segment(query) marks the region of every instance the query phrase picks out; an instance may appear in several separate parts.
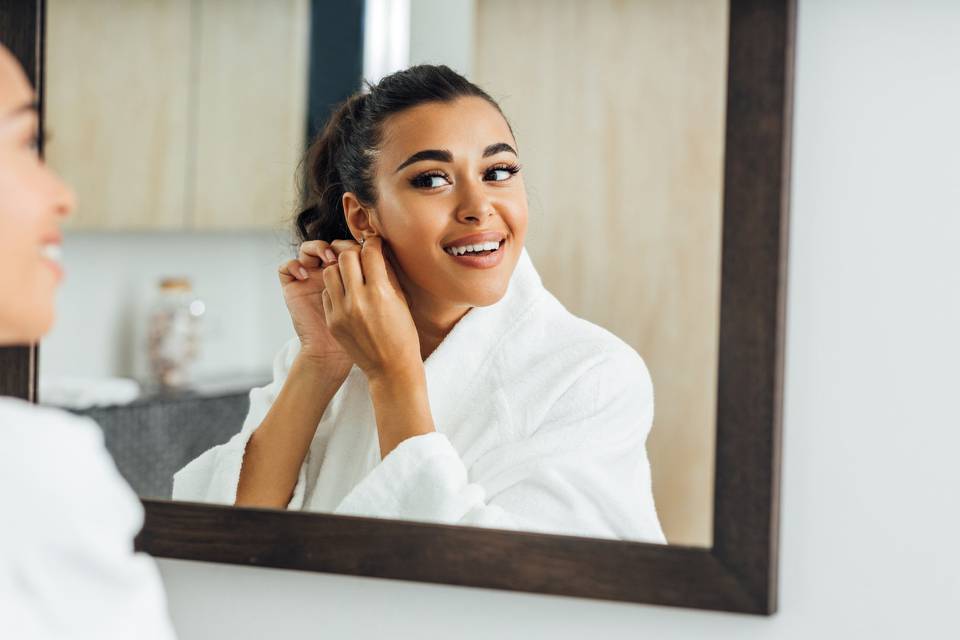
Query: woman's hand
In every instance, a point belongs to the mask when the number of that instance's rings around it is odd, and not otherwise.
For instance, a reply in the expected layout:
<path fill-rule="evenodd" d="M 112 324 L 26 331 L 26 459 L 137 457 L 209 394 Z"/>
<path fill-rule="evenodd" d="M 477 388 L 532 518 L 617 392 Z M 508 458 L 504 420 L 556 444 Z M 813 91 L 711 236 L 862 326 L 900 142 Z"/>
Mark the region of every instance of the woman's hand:
<path fill-rule="evenodd" d="M 301 342 L 300 354 L 310 359 L 333 365 L 341 364 L 347 371 L 354 363 L 329 331 L 321 296 L 325 286 L 321 271 L 324 265 L 337 264 L 336 251 L 333 244 L 317 240 L 301 243 L 297 258 L 280 266 L 279 275 L 285 302 L 295 330 Z M 353 241 L 335 241 L 335 243 L 348 243 Z"/>
<path fill-rule="evenodd" d="M 325 286 L 321 293 L 324 314 L 331 333 L 349 356 L 366 374 L 371 381 L 381 380 L 397 374 L 402 375 L 422 366 L 418 333 L 408 306 L 407 300 L 390 262 L 383 252 L 390 249 L 385 246 L 380 235 L 366 238 L 363 246 L 355 242 L 337 253 L 337 263 L 324 267 L 322 273 Z"/>

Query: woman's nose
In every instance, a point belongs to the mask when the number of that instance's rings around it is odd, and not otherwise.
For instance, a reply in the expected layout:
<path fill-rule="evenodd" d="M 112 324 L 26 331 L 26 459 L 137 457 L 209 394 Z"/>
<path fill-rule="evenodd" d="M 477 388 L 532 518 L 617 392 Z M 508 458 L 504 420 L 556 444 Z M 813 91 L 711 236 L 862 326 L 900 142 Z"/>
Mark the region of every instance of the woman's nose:
<path fill-rule="evenodd" d="M 489 216 L 495 213 L 495 208 L 484 187 L 484 185 L 481 181 L 479 184 L 468 184 L 463 192 L 463 197 L 458 210 L 458 218 L 461 222 L 470 221 L 483 221 Z"/>
<path fill-rule="evenodd" d="M 65 218 L 71 214 L 76 206 L 76 195 L 72 188 L 63 182 L 61 178 L 51 171 L 52 208 L 57 217 Z"/>

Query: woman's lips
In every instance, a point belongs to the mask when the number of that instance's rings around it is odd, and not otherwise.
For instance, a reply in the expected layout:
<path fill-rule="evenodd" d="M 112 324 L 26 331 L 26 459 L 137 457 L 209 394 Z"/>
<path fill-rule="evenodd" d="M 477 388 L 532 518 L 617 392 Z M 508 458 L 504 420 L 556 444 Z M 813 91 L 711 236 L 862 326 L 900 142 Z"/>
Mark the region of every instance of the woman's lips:
<path fill-rule="evenodd" d="M 483 269 L 490 268 L 497 266 L 502 260 L 505 248 L 506 240 L 504 239 L 496 250 L 484 255 L 474 255 L 469 253 L 458 256 L 454 256 L 444 251 L 447 256 L 464 266 Z"/>
<path fill-rule="evenodd" d="M 64 269 L 59 263 L 44 257 L 41 261 L 49 268 L 52 270 L 58 282 L 64 277 Z"/>
<path fill-rule="evenodd" d="M 61 262 L 61 246 L 57 243 L 47 243 L 42 246 L 40 253 L 42 262 L 53 271 L 58 282 L 63 278 L 64 272 Z"/>

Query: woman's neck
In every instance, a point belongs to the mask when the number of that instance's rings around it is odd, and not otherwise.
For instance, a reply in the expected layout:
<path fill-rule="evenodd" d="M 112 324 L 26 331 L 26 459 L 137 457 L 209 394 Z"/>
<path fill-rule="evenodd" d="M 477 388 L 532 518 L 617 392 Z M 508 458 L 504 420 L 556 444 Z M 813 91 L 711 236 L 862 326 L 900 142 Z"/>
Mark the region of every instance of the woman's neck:
<path fill-rule="evenodd" d="M 471 307 L 448 305 L 439 305 L 424 301 L 411 300 L 411 312 L 419 337 L 421 357 L 424 361 L 428 358 L 461 318 L 469 311 Z"/>

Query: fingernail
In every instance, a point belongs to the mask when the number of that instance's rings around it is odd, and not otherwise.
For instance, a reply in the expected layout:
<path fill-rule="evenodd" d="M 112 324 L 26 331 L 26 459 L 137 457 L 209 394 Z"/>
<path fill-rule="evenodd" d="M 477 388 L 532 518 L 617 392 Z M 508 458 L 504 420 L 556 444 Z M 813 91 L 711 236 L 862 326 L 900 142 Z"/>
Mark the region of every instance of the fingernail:
<path fill-rule="evenodd" d="M 300 267 L 299 272 L 302 279 L 308 279 L 309 275 L 305 268 Z"/>
<path fill-rule="evenodd" d="M 327 248 L 324 253 L 324 255 L 327 261 L 332 263 L 337 261 L 336 255 L 331 249 Z"/>

